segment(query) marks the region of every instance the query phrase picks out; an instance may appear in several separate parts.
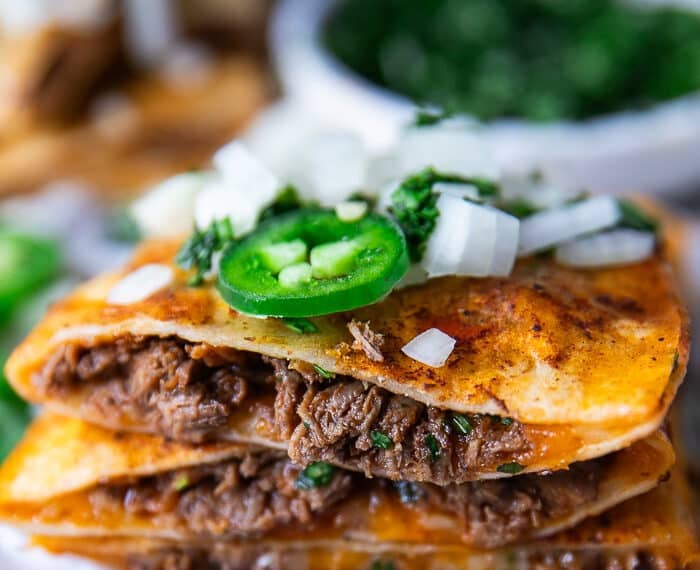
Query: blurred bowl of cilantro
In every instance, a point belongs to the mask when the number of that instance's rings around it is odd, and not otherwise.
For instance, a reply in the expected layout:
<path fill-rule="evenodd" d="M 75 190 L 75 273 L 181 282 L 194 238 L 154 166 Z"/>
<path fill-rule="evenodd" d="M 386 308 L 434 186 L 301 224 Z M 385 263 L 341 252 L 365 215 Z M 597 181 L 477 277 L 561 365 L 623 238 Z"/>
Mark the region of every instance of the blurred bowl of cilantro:
<path fill-rule="evenodd" d="M 700 34 L 700 5 L 696 2 L 649 0 L 364 0 L 280 0 L 271 28 L 270 43 L 274 62 L 285 94 L 308 107 L 330 124 L 357 130 L 374 149 L 389 145 L 401 127 L 414 119 L 416 105 L 427 105 L 475 119 L 475 127 L 505 168 L 545 170 L 556 182 L 608 190 L 683 191 L 700 181 Z"/>

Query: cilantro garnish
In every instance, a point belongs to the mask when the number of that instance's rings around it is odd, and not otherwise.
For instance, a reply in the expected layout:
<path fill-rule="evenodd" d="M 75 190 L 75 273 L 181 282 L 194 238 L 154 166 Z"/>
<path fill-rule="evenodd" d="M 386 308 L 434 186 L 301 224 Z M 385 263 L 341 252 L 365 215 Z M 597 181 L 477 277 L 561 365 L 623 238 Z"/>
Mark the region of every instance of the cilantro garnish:
<path fill-rule="evenodd" d="M 195 228 L 192 234 L 179 250 L 175 259 L 177 265 L 184 269 L 194 269 L 195 273 L 189 281 L 190 286 L 200 286 L 206 274 L 211 270 L 214 254 L 222 249 L 234 240 L 233 228 L 229 218 L 212 222 L 206 229 L 202 230 Z"/>

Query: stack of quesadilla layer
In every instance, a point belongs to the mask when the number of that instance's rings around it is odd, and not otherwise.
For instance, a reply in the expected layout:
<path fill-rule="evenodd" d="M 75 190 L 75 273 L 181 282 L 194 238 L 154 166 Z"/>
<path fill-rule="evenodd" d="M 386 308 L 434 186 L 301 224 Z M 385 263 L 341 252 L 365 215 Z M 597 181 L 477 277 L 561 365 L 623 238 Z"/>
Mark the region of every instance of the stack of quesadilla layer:
<path fill-rule="evenodd" d="M 513 565 L 540 568 L 675 568 L 691 562 L 697 553 L 682 474 L 672 469 L 676 460 L 665 417 L 684 374 L 688 357 L 688 322 L 665 261 L 658 255 L 635 265 L 584 271 L 564 267 L 545 257 L 520 259 L 510 277 L 479 279 L 446 277 L 395 291 L 379 304 L 307 320 L 311 327 L 273 318 L 253 318 L 230 309 L 212 286 L 188 287 L 188 275 L 172 264 L 179 242 L 146 242 L 125 270 L 89 281 L 53 309 L 7 362 L 7 376 L 20 395 L 47 408 L 0 471 L 0 517 L 29 531 L 48 550 L 80 553 L 111 564 L 143 569 L 326 568 L 495 568 Z M 123 305 L 107 302 L 113 286 L 137 268 L 154 263 L 173 266 L 173 282 L 144 299 Z M 432 326 L 457 340 L 444 367 L 434 368 L 407 357 L 400 348 Z"/>

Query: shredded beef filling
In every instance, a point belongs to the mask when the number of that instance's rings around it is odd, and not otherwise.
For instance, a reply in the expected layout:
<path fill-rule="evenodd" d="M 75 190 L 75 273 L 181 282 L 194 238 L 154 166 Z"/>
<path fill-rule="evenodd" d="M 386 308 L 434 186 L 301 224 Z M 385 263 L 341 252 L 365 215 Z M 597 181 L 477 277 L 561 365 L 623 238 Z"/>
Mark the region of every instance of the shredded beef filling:
<path fill-rule="evenodd" d="M 347 496 L 351 489 L 352 474 L 340 470 L 336 471 L 329 484 L 308 490 L 296 489 L 295 482 L 302 468 L 292 464 L 283 452 L 265 452 L 258 455 L 247 455 L 243 460 L 230 460 L 217 464 L 200 466 L 136 480 L 96 487 L 90 494 L 90 503 L 98 516 L 105 511 L 123 508 L 127 513 L 155 518 L 156 524 L 185 529 L 197 535 L 209 537 L 236 536 L 253 536 L 278 528 L 294 524 L 311 525 L 314 516 L 324 512 Z"/>
<path fill-rule="evenodd" d="M 250 454 L 244 458 L 100 486 L 90 492 L 90 502 L 97 517 L 108 511 L 122 509 L 131 514 L 153 518 L 157 525 L 181 529 L 203 538 L 249 537 L 292 525 L 311 526 L 318 516 L 329 511 L 353 492 L 365 492 L 392 500 L 399 500 L 417 513 L 456 515 L 457 529 L 469 543 L 484 547 L 493 547 L 526 538 L 536 529 L 567 515 L 596 498 L 600 476 L 604 469 L 604 460 L 575 465 L 571 469 L 544 476 L 526 475 L 510 480 L 492 480 L 440 486 L 424 483 L 401 482 L 393 483 L 383 480 L 368 481 L 357 475 L 340 469 L 336 470 L 328 484 L 305 490 L 296 487 L 301 468 L 292 463 L 282 452 L 267 451 L 256 455 Z"/>
<path fill-rule="evenodd" d="M 427 481 L 443 485 L 470 480 L 477 473 L 496 469 L 500 464 L 516 462 L 526 465 L 533 447 L 520 423 L 486 415 L 464 415 L 471 430 L 466 434 L 455 429 L 454 414 L 346 377 L 322 378 L 310 365 L 173 339 L 125 337 L 111 344 L 86 347 L 67 345 L 58 350 L 34 379 L 38 388 L 60 398 L 88 382 L 92 383 L 82 406 L 90 419 L 112 427 L 135 425 L 177 439 L 196 441 L 216 436 L 227 430 L 229 416 L 242 406 L 255 404 L 274 427 L 277 438 L 290 441 L 290 457 L 302 465 L 321 459 L 372 475 L 393 479 Z"/>

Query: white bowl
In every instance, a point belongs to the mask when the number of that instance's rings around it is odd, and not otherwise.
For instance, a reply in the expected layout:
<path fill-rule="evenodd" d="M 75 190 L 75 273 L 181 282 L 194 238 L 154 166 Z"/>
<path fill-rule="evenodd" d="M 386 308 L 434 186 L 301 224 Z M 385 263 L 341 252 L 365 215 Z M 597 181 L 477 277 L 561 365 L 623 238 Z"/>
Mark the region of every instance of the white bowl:
<path fill-rule="evenodd" d="M 543 125 L 520 120 L 499 120 L 477 126 L 478 132 L 502 166 L 513 169 L 540 168 L 556 182 L 570 186 L 613 192 L 628 191 L 658 193 L 689 191 L 700 181 L 700 94 L 696 93 L 673 101 L 657 105 L 648 110 L 621 112 L 582 122 L 562 121 Z M 280 0 L 273 18 L 269 37 L 273 61 L 285 94 L 331 125 L 352 130 L 361 135 L 373 150 L 382 150 L 393 142 L 401 128 L 413 120 L 415 106 L 407 99 L 367 81 L 341 64 L 324 49 L 319 36 L 321 24 L 337 0 Z"/>

